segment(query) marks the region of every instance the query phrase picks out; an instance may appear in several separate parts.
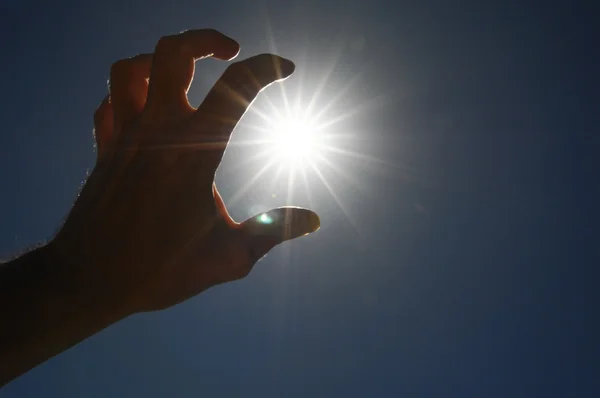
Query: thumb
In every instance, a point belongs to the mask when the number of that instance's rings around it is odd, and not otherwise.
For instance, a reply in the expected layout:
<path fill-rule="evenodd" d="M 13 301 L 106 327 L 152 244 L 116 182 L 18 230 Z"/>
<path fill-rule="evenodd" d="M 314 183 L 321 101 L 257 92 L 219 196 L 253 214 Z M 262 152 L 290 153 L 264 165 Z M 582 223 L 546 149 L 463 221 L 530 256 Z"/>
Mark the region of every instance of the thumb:
<path fill-rule="evenodd" d="M 320 228 L 320 220 L 318 215 L 314 212 L 307 209 L 295 207 L 280 207 L 254 216 L 241 223 L 241 227 L 249 236 L 253 250 L 257 259 L 265 255 L 275 246 L 285 241 L 309 234 L 316 231 Z"/>

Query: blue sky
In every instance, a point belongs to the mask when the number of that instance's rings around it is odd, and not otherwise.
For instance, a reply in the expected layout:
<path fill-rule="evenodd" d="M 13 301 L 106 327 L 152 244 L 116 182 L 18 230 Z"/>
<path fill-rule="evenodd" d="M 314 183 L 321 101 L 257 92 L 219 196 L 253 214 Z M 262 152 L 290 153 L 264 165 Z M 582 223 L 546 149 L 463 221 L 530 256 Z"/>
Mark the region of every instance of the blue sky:
<path fill-rule="evenodd" d="M 39 241 L 50 238 L 67 213 L 87 170 L 94 166 L 92 114 L 105 94 L 110 65 L 118 59 L 150 51 L 160 36 L 194 28 L 214 27 L 241 42 L 241 58 L 272 50 L 297 62 L 297 72 L 280 87 L 270 87 L 254 105 L 263 112 L 284 107 L 284 96 L 305 108 L 313 97 L 316 110 L 328 107 L 328 120 L 351 113 L 329 127 L 346 155 L 332 154 L 319 167 L 327 185 L 314 170 L 306 170 L 308 187 L 298 181 L 289 197 L 287 180 L 269 170 L 235 200 L 236 193 L 263 165 L 260 161 L 239 167 L 256 150 L 242 145 L 228 150 L 216 181 L 234 219 L 243 220 L 255 210 L 287 204 L 309 206 L 321 215 L 322 227 L 316 234 L 278 247 L 245 280 L 214 288 L 164 312 L 134 316 L 102 332 L 1 389 L 0 397 L 194 397 L 198 396 L 325 397 L 482 397 L 597 397 L 600 393 L 598 298 L 598 167 L 600 107 L 596 18 L 591 6 L 574 3 L 458 1 L 454 2 L 322 1 L 197 1 L 45 2 L 0 0 L 2 96 L 0 142 L 0 255 L 7 257 Z M 196 106 L 226 65 L 209 59 L 199 64 L 189 100 Z M 250 111 L 234 134 L 233 143 L 251 139 L 260 118 Z"/>

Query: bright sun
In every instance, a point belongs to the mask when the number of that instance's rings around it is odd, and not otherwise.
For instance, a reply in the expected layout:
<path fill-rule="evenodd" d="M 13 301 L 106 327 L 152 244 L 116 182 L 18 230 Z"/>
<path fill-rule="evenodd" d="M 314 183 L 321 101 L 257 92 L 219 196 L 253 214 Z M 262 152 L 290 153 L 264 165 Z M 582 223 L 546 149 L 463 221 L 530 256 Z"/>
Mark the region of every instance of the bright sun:
<path fill-rule="evenodd" d="M 316 129 L 309 121 L 296 117 L 287 117 L 274 123 L 270 133 L 274 146 L 274 150 L 282 161 L 296 165 L 300 162 L 311 161 L 313 157 L 318 149 L 318 135 Z"/>

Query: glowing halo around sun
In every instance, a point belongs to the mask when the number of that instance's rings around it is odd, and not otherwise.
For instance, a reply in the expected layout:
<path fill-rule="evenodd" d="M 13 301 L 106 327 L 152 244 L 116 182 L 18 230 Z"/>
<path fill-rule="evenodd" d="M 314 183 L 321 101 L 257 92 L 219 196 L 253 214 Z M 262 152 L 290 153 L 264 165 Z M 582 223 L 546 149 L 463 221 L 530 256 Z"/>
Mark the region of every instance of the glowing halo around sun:
<path fill-rule="evenodd" d="M 245 147 L 243 157 L 235 157 L 236 161 L 230 171 L 247 175 L 243 184 L 236 189 L 228 202 L 229 207 L 245 198 L 248 192 L 259 187 L 281 205 L 300 205 L 295 196 L 301 196 L 309 208 L 313 208 L 315 196 L 322 197 L 324 189 L 356 230 L 357 226 L 349 210 L 336 188 L 343 182 L 353 186 L 355 191 L 361 190 L 361 186 L 353 177 L 351 171 L 351 163 L 364 160 L 362 154 L 348 149 L 348 142 L 356 140 L 356 134 L 340 128 L 336 123 L 349 116 L 341 115 L 328 115 L 324 110 L 328 106 L 320 107 L 319 112 L 313 112 L 312 101 L 292 105 L 284 98 L 282 106 L 275 106 L 267 97 L 263 95 L 263 108 L 253 106 L 250 111 L 252 117 L 239 124 L 243 138 L 236 139 L 232 145 Z M 271 222 L 263 212 L 272 206 L 267 203 L 250 203 L 247 209 L 249 217 L 260 213 L 258 221 L 265 224 Z"/>
<path fill-rule="evenodd" d="M 229 146 L 235 147 L 228 155 L 233 162 L 221 172 L 242 180 L 227 201 L 229 207 L 247 199 L 250 191 L 260 190 L 259 200 L 251 200 L 244 205 L 249 217 L 258 215 L 260 223 L 272 222 L 264 212 L 275 205 L 305 205 L 318 211 L 340 209 L 359 237 L 360 231 L 349 203 L 356 202 L 356 195 L 370 195 L 372 191 L 367 188 L 370 182 L 361 177 L 369 170 L 376 172 L 405 169 L 393 162 L 389 162 L 367 153 L 369 147 L 360 143 L 367 142 L 372 150 L 372 132 L 361 131 L 367 112 L 385 102 L 386 93 L 361 101 L 355 100 L 357 86 L 361 81 L 361 71 L 338 86 L 331 81 L 341 51 L 339 46 L 337 55 L 324 64 L 322 76 L 317 80 L 306 78 L 301 74 L 293 81 L 277 83 L 279 90 L 274 87 L 261 93 L 238 124 Z M 315 207 L 318 200 L 322 209 Z M 277 50 L 273 45 L 272 52 L 277 54 Z"/>
<path fill-rule="evenodd" d="M 282 109 L 278 109 L 267 100 L 269 111 L 253 107 L 250 112 L 254 113 L 259 118 L 248 124 L 243 123 L 241 127 L 252 137 L 248 141 L 238 140 L 234 144 L 253 148 L 249 155 L 237 161 L 234 170 L 240 171 L 249 168 L 255 170 L 244 185 L 237 190 L 229 202 L 234 203 L 242 199 L 246 192 L 261 183 L 267 183 L 269 193 L 272 198 L 286 196 L 289 204 L 293 202 L 292 197 L 295 190 L 299 188 L 299 178 L 304 182 L 303 186 L 308 192 L 307 174 L 313 174 L 322 180 L 324 179 L 317 169 L 322 166 L 322 162 L 331 163 L 326 158 L 336 154 L 329 152 L 326 142 L 328 130 L 323 128 L 317 117 L 310 112 L 310 105 L 303 109 L 299 106 L 292 107 L 288 104 Z M 263 164 L 258 170 L 254 167 L 258 164 Z"/>
<path fill-rule="evenodd" d="M 348 191 L 353 195 L 370 195 L 365 182 L 356 178 L 355 170 L 360 167 L 363 171 L 371 167 L 387 169 L 404 169 L 399 166 L 366 153 L 359 144 L 366 135 L 350 120 L 358 115 L 360 108 L 341 109 L 335 106 L 345 91 L 322 103 L 317 102 L 319 90 L 304 101 L 296 96 L 293 105 L 288 99 L 288 95 L 283 87 L 276 106 L 266 93 L 261 93 L 261 100 L 250 108 L 247 116 L 238 125 L 239 133 L 230 145 L 243 148 L 243 154 L 236 149 L 233 165 L 225 172 L 244 176 L 244 182 L 239 185 L 227 201 L 229 207 L 247 198 L 247 193 L 257 189 L 263 191 L 259 202 L 253 201 L 245 206 L 249 217 L 258 217 L 258 221 L 265 224 L 273 222 L 265 212 L 276 205 L 305 206 L 318 211 L 323 211 L 314 205 L 328 196 L 334 201 L 328 201 L 327 208 L 331 202 L 343 213 L 343 217 L 350 223 L 360 240 L 361 236 L 359 225 L 348 202 L 357 198 L 348 199 Z"/>

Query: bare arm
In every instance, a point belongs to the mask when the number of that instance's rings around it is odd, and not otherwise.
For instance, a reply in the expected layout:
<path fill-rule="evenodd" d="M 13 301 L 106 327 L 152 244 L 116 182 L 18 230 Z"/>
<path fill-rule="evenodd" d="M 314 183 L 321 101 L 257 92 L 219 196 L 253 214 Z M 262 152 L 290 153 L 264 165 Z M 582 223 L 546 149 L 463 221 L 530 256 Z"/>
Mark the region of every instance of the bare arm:
<path fill-rule="evenodd" d="M 118 312 L 117 308 L 86 294 L 77 283 L 76 276 L 52 251 L 51 246 L 44 246 L 25 254 L 10 262 L 0 265 L 0 315 L 2 322 L 0 329 L 0 387 L 41 363 L 67 349 L 124 317 L 124 314 Z"/>

